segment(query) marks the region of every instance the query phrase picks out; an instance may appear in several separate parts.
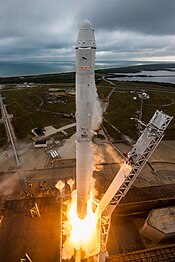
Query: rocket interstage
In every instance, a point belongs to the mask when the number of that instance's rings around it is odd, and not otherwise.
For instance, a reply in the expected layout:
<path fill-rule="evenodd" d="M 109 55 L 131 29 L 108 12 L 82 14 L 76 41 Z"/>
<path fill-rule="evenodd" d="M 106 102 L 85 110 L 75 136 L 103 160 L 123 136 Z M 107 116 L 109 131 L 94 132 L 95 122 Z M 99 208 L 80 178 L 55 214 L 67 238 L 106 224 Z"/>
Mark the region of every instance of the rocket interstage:
<path fill-rule="evenodd" d="M 89 199 L 91 187 L 91 181 L 93 170 L 93 157 L 92 132 L 94 127 L 92 127 L 93 123 L 93 116 L 96 100 L 98 99 L 96 90 L 94 73 L 96 45 L 95 41 L 94 32 L 92 25 L 87 19 L 81 25 L 77 40 L 75 50 L 76 48 L 76 123 L 77 121 L 76 131 L 77 140 L 76 147 L 76 174 L 77 196 L 77 210 L 78 216 L 81 220 L 86 216 L 87 210 L 87 200 Z"/>

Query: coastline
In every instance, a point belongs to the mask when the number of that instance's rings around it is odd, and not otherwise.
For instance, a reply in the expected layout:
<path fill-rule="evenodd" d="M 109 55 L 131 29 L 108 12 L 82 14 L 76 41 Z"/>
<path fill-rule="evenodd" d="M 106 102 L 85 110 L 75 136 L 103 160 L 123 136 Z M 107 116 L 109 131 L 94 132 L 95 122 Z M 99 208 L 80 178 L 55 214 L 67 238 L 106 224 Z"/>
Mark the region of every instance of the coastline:
<path fill-rule="evenodd" d="M 62 71 L 64 72 L 47 73 L 31 74 L 24 74 L 12 76 L 0 76 L 0 84 L 7 84 L 14 83 L 18 84 L 19 83 L 23 83 L 24 81 L 38 83 L 43 83 L 43 81 L 46 81 L 46 83 L 51 81 L 53 83 L 57 81 L 64 80 L 62 81 L 67 82 L 74 81 L 75 75 L 75 71 L 70 71 L 66 72 Z M 138 73 L 142 71 L 153 71 L 164 70 L 168 68 L 170 70 L 174 68 L 175 70 L 175 62 L 168 62 L 164 63 L 155 63 L 145 64 L 115 67 L 103 68 L 97 69 L 95 70 L 96 76 L 97 78 L 100 74 L 104 74 L 106 75 L 116 73 Z"/>
<path fill-rule="evenodd" d="M 21 140 L 31 136 L 31 130 L 37 126 L 44 127 L 52 125 L 57 128 L 75 121 L 73 117 L 75 112 L 75 99 L 72 93 L 75 88 L 75 72 L 69 72 L 59 73 L 53 74 L 45 74 L 25 76 L 5 77 L 0 77 L 0 91 L 5 100 L 7 107 L 8 114 L 13 114 L 12 122 L 18 139 Z M 118 129 L 123 131 L 127 136 L 130 135 L 134 139 L 137 137 L 135 123 L 129 119 L 136 115 L 140 105 L 139 94 L 146 91 L 150 97 L 149 101 L 144 101 L 144 121 L 148 122 L 156 109 L 162 110 L 171 115 L 174 115 L 175 101 L 175 84 L 159 82 L 129 81 L 110 80 L 110 76 L 115 76 L 115 73 L 126 72 L 125 74 L 133 72 L 138 72 L 142 70 L 161 70 L 169 68 L 175 70 L 175 63 L 154 64 L 102 69 L 97 69 L 95 75 L 97 88 L 100 99 L 105 100 L 110 94 L 110 100 L 109 107 L 105 116 L 112 125 L 117 126 Z M 175 123 L 173 119 L 170 127 L 166 133 L 166 139 L 175 140 Z M 0 141 L 0 146 L 6 144 L 5 128 L 1 122 L 0 129 L 1 138 Z M 111 127 L 106 124 L 106 126 L 114 140 L 121 140 L 121 137 Z M 58 92 L 52 95 L 52 89 Z M 123 119 L 127 120 L 123 123 Z M 60 135 L 59 139 L 63 139 Z M 125 104 L 127 100 L 129 103 Z M 68 94 L 70 91 L 71 95 Z"/>

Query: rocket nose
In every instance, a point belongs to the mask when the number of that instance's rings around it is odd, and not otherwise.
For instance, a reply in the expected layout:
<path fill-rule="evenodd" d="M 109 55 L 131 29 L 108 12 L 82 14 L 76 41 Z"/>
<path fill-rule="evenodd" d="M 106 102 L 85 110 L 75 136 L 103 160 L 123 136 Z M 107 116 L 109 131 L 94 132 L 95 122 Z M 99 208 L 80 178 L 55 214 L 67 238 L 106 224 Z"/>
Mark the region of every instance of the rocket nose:
<path fill-rule="evenodd" d="M 76 48 L 82 48 L 91 47 L 96 48 L 96 46 L 94 32 L 92 24 L 89 20 L 85 20 L 81 23 L 76 44 Z"/>
<path fill-rule="evenodd" d="M 88 20 L 87 19 L 83 21 L 80 26 L 80 30 L 83 29 L 87 29 L 85 30 L 90 29 L 92 30 L 93 28 L 92 23 Z"/>

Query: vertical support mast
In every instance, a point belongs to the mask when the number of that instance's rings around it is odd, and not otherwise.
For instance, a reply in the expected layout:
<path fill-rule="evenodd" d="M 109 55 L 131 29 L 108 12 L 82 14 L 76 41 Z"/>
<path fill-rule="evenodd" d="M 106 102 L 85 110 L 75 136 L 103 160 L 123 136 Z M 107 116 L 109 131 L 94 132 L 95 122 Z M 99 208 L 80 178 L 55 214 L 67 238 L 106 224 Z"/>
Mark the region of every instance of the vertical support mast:
<path fill-rule="evenodd" d="M 99 203 L 96 210 L 98 217 L 101 217 L 101 252 L 103 253 L 107 252 L 106 247 L 110 225 L 110 222 L 112 213 L 121 200 L 126 194 L 132 185 L 146 163 L 164 136 L 164 132 L 167 127 L 172 119 L 173 118 L 162 112 L 157 110 L 153 116 L 140 137 L 134 146 L 132 150 L 128 153 L 128 157 L 117 174 Z"/>
<path fill-rule="evenodd" d="M 77 211 L 79 218 L 83 219 L 86 215 L 87 209 L 87 201 L 89 197 L 91 186 L 91 180 L 93 169 L 93 151 L 91 138 L 92 136 L 92 121 L 93 109 L 96 98 L 96 90 L 94 73 L 96 45 L 95 41 L 94 32 L 92 25 L 87 19 L 81 25 L 77 40 L 75 50 L 76 48 L 76 120 L 77 124 L 76 129 L 76 136 L 77 140 L 76 147 L 76 176 L 77 198 Z"/>

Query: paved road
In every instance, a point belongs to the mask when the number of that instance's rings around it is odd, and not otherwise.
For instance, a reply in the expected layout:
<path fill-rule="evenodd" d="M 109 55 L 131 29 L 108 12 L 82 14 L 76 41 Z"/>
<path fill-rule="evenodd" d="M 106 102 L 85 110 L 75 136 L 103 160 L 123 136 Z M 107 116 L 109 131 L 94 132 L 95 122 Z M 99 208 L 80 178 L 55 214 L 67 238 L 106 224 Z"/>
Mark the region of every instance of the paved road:
<path fill-rule="evenodd" d="M 175 93 L 175 88 L 167 86 L 162 86 L 162 89 L 159 85 L 159 87 L 149 87 L 149 85 L 146 86 L 148 87 L 144 86 L 143 89 L 140 85 L 138 88 L 138 91 L 142 90 L 145 91 L 155 92 L 164 93 Z M 131 84 L 131 86 L 122 86 L 122 88 L 119 86 L 118 88 L 117 85 L 112 81 L 116 81 L 114 80 L 110 80 L 108 79 L 104 76 L 102 76 L 102 80 L 103 80 L 113 86 L 113 90 L 111 91 L 112 93 L 115 92 L 129 92 L 131 90 L 135 90 L 135 86 L 134 88 Z M 111 86 L 106 86 L 107 88 L 111 88 Z M 110 96 L 112 95 L 109 92 Z M 157 84 L 156 82 L 155 84 Z M 162 84 L 161 82 L 160 84 Z"/>

